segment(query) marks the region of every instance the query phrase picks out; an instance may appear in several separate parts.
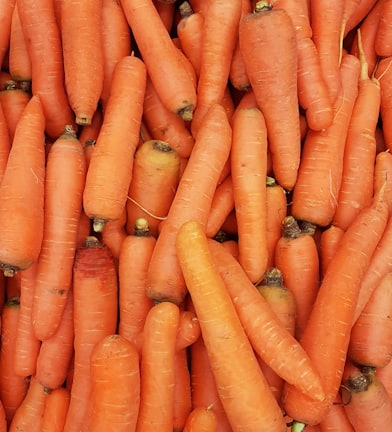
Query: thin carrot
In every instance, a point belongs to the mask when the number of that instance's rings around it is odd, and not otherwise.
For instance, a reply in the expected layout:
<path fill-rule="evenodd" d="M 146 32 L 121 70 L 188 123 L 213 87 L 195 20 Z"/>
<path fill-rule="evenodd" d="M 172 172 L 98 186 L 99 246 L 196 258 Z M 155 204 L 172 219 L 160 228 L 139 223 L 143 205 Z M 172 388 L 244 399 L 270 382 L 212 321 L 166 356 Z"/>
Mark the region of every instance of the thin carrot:
<path fill-rule="evenodd" d="M 218 429 L 217 420 L 216 416 L 212 410 L 208 407 L 195 407 L 189 415 L 186 421 L 183 431 L 186 432 L 216 432 Z"/>
<path fill-rule="evenodd" d="M 101 27 L 102 21 L 103 0 L 96 1 L 92 0 L 84 0 L 83 2 L 75 3 L 67 1 L 61 2 L 61 39 L 62 43 L 65 86 L 70 105 L 75 115 L 75 123 L 81 125 L 90 124 L 102 92 L 104 72 L 103 63 L 103 48 Z"/>
<path fill-rule="evenodd" d="M 191 218 L 198 220 L 202 225 L 206 226 L 214 192 L 224 165 L 229 158 L 232 136 L 232 131 L 225 111 L 221 105 L 214 105 L 207 113 L 200 127 L 193 150 L 182 175 L 166 220 L 162 222 L 160 231 L 150 264 L 147 285 L 147 294 L 156 301 L 171 300 L 178 304 L 182 302 L 186 293 L 186 287 L 176 254 L 175 241 L 178 230 L 183 223 Z"/>
<path fill-rule="evenodd" d="M 111 252 L 117 268 L 121 246 L 123 242 L 127 236 L 126 226 L 127 216 L 126 208 L 124 208 L 122 215 L 118 219 L 111 221 L 107 222 L 104 227 L 101 234 L 101 239 L 104 244 L 109 248 Z"/>
<path fill-rule="evenodd" d="M 91 385 L 90 355 L 95 344 L 104 337 L 116 332 L 117 322 L 118 294 L 117 275 L 114 263 L 109 250 L 94 237 L 88 237 L 84 247 L 77 249 L 73 271 L 74 319 L 74 346 L 75 352 L 73 378 L 71 392 L 71 398 L 64 431 L 75 431 L 82 427 L 86 414 Z"/>
<path fill-rule="evenodd" d="M 176 337 L 179 318 L 179 307 L 173 303 L 164 301 L 152 307 L 147 315 L 144 326 L 144 336 L 141 355 L 140 378 L 140 407 L 137 422 L 136 431 L 141 432 L 154 430 L 167 431 L 173 431 L 174 417 L 173 419 L 174 401 L 175 371 L 174 365 Z"/>
<path fill-rule="evenodd" d="M 193 83 L 185 67 L 178 58 L 182 55 L 172 41 L 169 34 L 154 5 L 152 0 L 121 0 L 121 4 L 136 41 L 139 50 L 155 88 L 166 107 L 167 106 L 169 110 L 179 115 L 186 120 L 191 120 L 196 104 L 196 91 Z"/>
<path fill-rule="evenodd" d="M 345 231 L 343 229 L 331 224 L 329 227 L 322 231 L 320 238 L 319 258 L 320 264 L 320 278 L 323 278 L 327 270 L 328 266 L 340 243 L 342 237 Z"/>
<path fill-rule="evenodd" d="M 392 154 L 388 151 L 384 150 L 379 152 L 376 156 L 375 161 L 373 181 L 374 185 L 373 186 L 375 192 L 381 188 L 385 183 L 385 191 L 388 201 L 392 204 Z"/>
<path fill-rule="evenodd" d="M 147 273 L 150 260 L 157 240 L 149 234 L 148 226 L 145 219 L 140 219 L 135 222 L 134 230 L 124 240 L 121 246 L 119 258 L 119 316 L 118 333 L 134 344 L 140 353 L 142 345 L 144 323 L 147 315 L 153 304 L 150 298 L 147 297 L 146 288 Z"/>
<path fill-rule="evenodd" d="M 132 233 L 136 220 L 142 218 L 147 221 L 150 233 L 154 238 L 158 236 L 160 225 L 166 218 L 176 192 L 180 177 L 180 159 L 179 155 L 168 142 L 155 139 L 143 142 L 135 152 L 132 180 L 129 186 L 128 199 L 126 206 L 127 212 L 127 219 L 126 224 L 128 233 Z"/>
<path fill-rule="evenodd" d="M 282 413 L 259 367 L 251 345 L 238 317 L 234 304 L 226 288 L 225 283 L 214 264 L 210 251 L 207 238 L 200 223 L 190 220 L 182 225 L 177 235 L 176 248 L 181 266 L 201 328 L 202 336 L 206 346 L 221 401 L 224 407 L 233 430 L 238 431 L 242 430 L 253 431 L 265 429 L 272 431 L 286 431 Z M 235 356 L 229 354 L 235 352 Z"/>
<path fill-rule="evenodd" d="M 239 39 L 240 47 L 247 71 L 258 105 L 264 116 L 268 132 L 269 147 L 271 151 L 274 175 L 278 183 L 288 190 L 292 189 L 296 181 L 300 157 L 300 133 L 297 88 L 297 61 L 296 38 L 294 26 L 287 12 L 283 9 L 275 8 L 266 1 L 261 1 L 256 4 L 255 12 L 244 16 L 239 24 Z M 273 29 L 280 28 L 278 33 Z"/>
<path fill-rule="evenodd" d="M 91 355 L 91 377 L 92 383 L 91 387 L 92 409 L 88 430 L 93 432 L 113 430 L 130 432 L 135 431 L 140 401 L 140 373 L 138 352 L 133 344 L 120 335 L 114 334 L 105 337 L 95 345 Z"/>
<path fill-rule="evenodd" d="M 371 257 L 381 237 L 387 223 L 389 209 L 381 190 L 374 198 L 370 206 L 363 209 L 354 220 L 343 236 L 339 246 L 327 268 L 305 328 L 300 339 L 301 344 L 308 354 L 312 362 L 319 372 L 326 397 L 323 401 L 314 401 L 299 392 L 291 385 L 285 385 L 283 403 L 287 414 L 296 420 L 309 424 L 316 424 L 320 422 L 333 402 L 339 389 L 349 342 L 349 338 L 359 292 L 360 283 L 369 265 Z M 332 319 L 325 319 L 328 315 Z M 316 339 L 321 343 L 315 343 Z"/>
<path fill-rule="evenodd" d="M 0 102 L 0 185 L 2 180 L 8 159 L 9 154 L 12 142 L 9 133 L 7 121 L 4 112 L 1 101 Z"/>
<path fill-rule="evenodd" d="M 385 142 L 385 148 L 391 150 L 392 148 L 392 137 L 390 132 L 390 128 L 386 127 L 392 117 L 391 91 L 392 69 L 392 57 L 387 57 L 379 60 L 377 67 L 375 71 L 375 76 L 379 81 L 381 89 L 380 111 L 380 115 L 383 127 L 383 135 Z"/>
<path fill-rule="evenodd" d="M 44 214 L 43 210 L 44 204 L 44 167 L 45 163 L 44 142 L 44 136 L 45 120 L 39 96 L 33 96 L 26 106 L 18 123 L 0 189 L 0 224 L 1 228 L 0 251 L 1 266 L 5 274 L 12 276 L 18 270 L 26 269 L 37 260 L 40 252 L 43 235 Z"/>
<path fill-rule="evenodd" d="M 386 57 L 392 55 L 392 27 L 391 23 L 392 17 L 392 4 L 391 0 L 382 0 L 381 4 L 380 18 L 378 23 L 376 36 L 374 42 L 375 46 L 374 48 L 377 55 L 382 57 Z"/>
<path fill-rule="evenodd" d="M 64 387 L 60 387 L 51 391 L 47 396 L 46 399 L 45 407 L 42 419 L 41 432 L 62 432 L 64 427 L 66 415 L 69 406 L 70 394 L 68 390 Z"/>

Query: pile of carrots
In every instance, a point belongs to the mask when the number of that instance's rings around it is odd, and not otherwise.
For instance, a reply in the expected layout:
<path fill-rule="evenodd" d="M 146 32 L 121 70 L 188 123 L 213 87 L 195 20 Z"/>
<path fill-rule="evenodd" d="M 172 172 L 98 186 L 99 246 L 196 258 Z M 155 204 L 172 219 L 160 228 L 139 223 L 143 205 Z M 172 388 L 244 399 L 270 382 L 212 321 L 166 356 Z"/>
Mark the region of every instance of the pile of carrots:
<path fill-rule="evenodd" d="M 0 431 L 83 432 L 231 432 L 359 432 L 390 430 L 392 423 L 392 0 L 230 0 L 0 0 Z"/>

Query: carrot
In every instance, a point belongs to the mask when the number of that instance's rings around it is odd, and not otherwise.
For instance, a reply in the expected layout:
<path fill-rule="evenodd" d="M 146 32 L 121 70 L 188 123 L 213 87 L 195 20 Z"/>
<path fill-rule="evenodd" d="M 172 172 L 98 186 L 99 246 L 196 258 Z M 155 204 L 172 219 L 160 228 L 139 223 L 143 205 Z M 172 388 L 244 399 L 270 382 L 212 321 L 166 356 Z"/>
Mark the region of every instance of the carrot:
<path fill-rule="evenodd" d="M 200 326 L 196 314 L 191 310 L 180 310 L 179 322 L 177 331 L 176 350 L 181 351 L 186 348 L 192 345 L 200 336 Z"/>
<path fill-rule="evenodd" d="M 89 425 L 88 431 L 106 431 L 110 430 L 123 431 L 135 431 L 140 399 L 140 381 L 139 356 L 135 346 L 120 335 L 114 334 L 105 337 L 95 345 L 91 355 L 91 392 L 92 414 Z"/>
<path fill-rule="evenodd" d="M 375 162 L 374 171 L 373 184 L 374 192 L 380 189 L 385 182 L 385 191 L 388 201 L 388 202 L 392 203 L 392 156 L 390 152 L 385 150 L 386 151 L 381 151 L 376 155 Z"/>
<path fill-rule="evenodd" d="M 239 39 L 240 47 L 249 79 L 259 107 L 264 116 L 268 132 L 269 148 L 271 152 L 274 176 L 279 184 L 289 191 L 293 188 L 296 181 L 300 157 L 300 133 L 297 88 L 297 58 L 295 30 L 291 19 L 284 9 L 275 8 L 265 1 L 256 3 L 255 12 L 244 16 L 239 24 Z M 273 29 L 280 28 L 278 33 Z"/>
<path fill-rule="evenodd" d="M 349 401 L 344 407 L 347 416 L 355 431 L 357 432 L 372 431 L 387 430 L 391 424 L 392 418 L 392 403 L 383 385 L 378 379 L 376 375 L 371 373 L 354 372 L 344 381 L 344 388 L 348 390 L 349 394 Z"/>
<path fill-rule="evenodd" d="M 0 20 L 2 23 L 0 35 L 0 69 L 3 69 L 3 63 L 7 55 L 9 48 L 11 29 L 13 11 L 15 7 L 16 0 L 2 0 L 0 4 Z"/>
<path fill-rule="evenodd" d="M 175 352 L 174 359 L 174 373 L 175 377 L 174 384 L 174 393 L 173 400 L 174 398 L 173 419 L 173 432 L 182 432 L 187 419 L 192 409 L 192 399 L 190 375 L 188 364 L 188 353 L 186 349 L 180 349 Z"/>
<path fill-rule="evenodd" d="M 359 25 L 362 21 L 366 19 L 372 9 L 378 2 L 378 0 L 353 0 L 345 2 L 343 19 L 344 29 L 343 37 L 347 36 L 348 33 Z"/>
<path fill-rule="evenodd" d="M 72 361 L 74 335 L 73 320 L 74 316 L 73 311 L 73 294 L 71 290 L 67 297 L 67 301 L 62 316 L 61 321 L 55 333 L 49 338 L 44 340 L 41 345 L 36 361 L 36 371 L 35 375 L 37 380 L 43 385 L 49 389 L 53 390 L 59 388 L 64 384 Z"/>
<path fill-rule="evenodd" d="M 380 87 L 377 80 L 369 78 L 367 64 L 361 44 L 360 32 L 358 29 L 358 38 L 361 66 L 359 81 L 358 95 L 354 104 L 346 138 L 344 152 L 342 178 L 337 201 L 337 206 L 332 223 L 346 230 L 356 215 L 361 209 L 369 204 L 373 195 L 374 166 L 376 154 L 376 146 L 375 131 L 379 116 L 380 98 Z M 361 170 L 356 169 L 361 165 Z"/>
<path fill-rule="evenodd" d="M 104 227 L 101 234 L 101 239 L 104 244 L 109 248 L 112 254 L 116 267 L 118 267 L 118 260 L 122 242 L 124 241 L 127 235 L 126 229 L 127 213 L 125 207 L 122 214 L 118 219 L 111 221 L 107 222 Z"/>
<path fill-rule="evenodd" d="M 84 245 L 85 238 L 89 236 L 91 231 L 91 226 L 90 222 L 91 222 L 90 218 L 85 214 L 84 210 L 82 210 L 79 220 L 78 226 L 77 237 L 77 247 L 80 247 Z"/>
<path fill-rule="evenodd" d="M 66 415 L 69 406 L 70 394 L 68 390 L 63 387 L 61 387 L 51 391 L 47 396 L 46 399 L 45 407 L 42 419 L 41 432 L 62 432 L 64 427 Z"/>
<path fill-rule="evenodd" d="M 24 432 L 22 431 L 40 432 L 41 430 L 42 419 L 45 408 L 46 399 L 48 395 L 48 390 L 37 381 L 34 376 L 30 380 L 28 390 L 22 402 L 16 410 L 13 418 L 10 424 L 9 429 L 10 432 Z"/>
<path fill-rule="evenodd" d="M 125 238 L 120 248 L 119 263 L 119 316 L 118 333 L 134 344 L 140 352 L 142 345 L 144 323 L 147 315 L 153 303 L 146 295 L 146 285 L 148 266 L 155 246 L 156 240 L 149 232 L 146 220 L 140 219 L 135 222 L 134 231 Z"/>
<path fill-rule="evenodd" d="M 352 426 L 347 417 L 344 407 L 342 399 L 340 394 L 338 394 L 334 403 L 330 408 L 327 413 L 323 420 L 319 424 L 320 432 L 355 432 Z"/>
<path fill-rule="evenodd" d="M 390 398 L 392 394 L 392 362 L 389 362 L 387 365 L 381 368 L 376 369 L 375 373 L 378 379 L 381 381 L 385 388 Z"/>
<path fill-rule="evenodd" d="M 22 0 L 17 3 L 21 23 L 27 43 L 28 51 L 30 55 L 32 70 L 32 92 L 40 97 L 45 115 L 46 123 L 45 129 L 49 136 L 55 139 L 62 133 L 66 125 L 74 123 L 74 118 L 65 89 L 64 82 L 63 55 L 61 36 L 56 20 L 53 0 L 42 1 L 30 0 Z"/>
<path fill-rule="evenodd" d="M 170 35 L 173 26 L 175 15 L 174 1 L 172 0 L 165 1 L 159 0 L 153 0 L 154 5 L 161 19 L 165 26 Z"/>
<path fill-rule="evenodd" d="M 176 254 L 175 241 L 178 230 L 183 223 L 191 218 L 198 220 L 205 228 L 207 221 L 213 197 L 220 175 L 225 163 L 229 158 L 232 136 L 232 131 L 225 111 L 221 105 L 214 105 L 208 112 L 204 119 L 195 142 L 194 148 L 181 178 L 171 206 L 166 219 L 161 225 L 160 233 L 150 261 L 147 285 L 147 292 L 149 297 L 156 301 L 169 300 L 178 304 L 182 302 L 187 291 L 183 277 Z"/>
<path fill-rule="evenodd" d="M 196 136 L 203 118 L 206 114 L 211 106 L 215 104 L 221 104 L 226 89 L 230 71 L 231 63 L 238 33 L 238 27 L 242 9 L 241 0 L 236 0 L 229 2 L 219 0 L 214 1 L 209 1 L 207 12 L 204 16 L 204 23 L 200 50 L 201 48 L 200 70 L 197 88 L 197 105 L 191 127 L 192 135 Z"/>
<path fill-rule="evenodd" d="M 165 106 L 171 111 L 179 115 L 185 120 L 191 120 L 196 104 L 196 91 L 193 83 L 185 67 L 181 62 L 180 58 L 182 55 L 173 43 L 168 32 L 155 7 L 152 0 L 121 0 L 121 4 L 136 41 L 137 45 L 154 86 Z"/>
<path fill-rule="evenodd" d="M 24 377 L 16 374 L 13 370 L 15 354 L 15 340 L 17 324 L 19 319 L 20 302 L 18 297 L 9 297 L 2 308 L 1 319 L 1 330 L 0 359 L 0 399 L 2 402 L 8 426 L 9 425 L 17 409 L 24 399 L 29 385 L 28 380 Z"/>
<path fill-rule="evenodd" d="M 19 88 L 17 83 L 13 80 L 6 81 L 4 89 L 0 93 L 0 101 L 8 129 L 10 142 L 12 143 L 15 134 L 15 130 L 21 115 L 27 104 L 30 99 L 31 95 L 27 92 Z"/>
<path fill-rule="evenodd" d="M 41 250 L 37 264 L 37 272 L 32 309 L 32 318 L 34 331 L 38 339 L 45 340 L 54 334 L 60 322 L 72 280 L 72 271 L 76 247 L 78 224 L 82 209 L 82 202 L 86 173 L 86 166 L 83 148 L 72 127 L 65 127 L 64 133 L 52 144 L 46 162 L 44 216 L 45 220 Z"/>
<path fill-rule="evenodd" d="M 392 337 L 392 322 L 391 318 L 392 314 L 391 310 L 392 304 L 391 298 L 392 294 L 392 273 L 390 271 L 384 275 L 358 318 L 355 322 L 351 330 L 350 342 L 348 350 L 348 355 L 354 363 L 366 366 L 377 368 L 386 366 L 390 361 L 392 357 L 392 347 L 391 343 Z"/>
<path fill-rule="evenodd" d="M 390 150 L 392 147 L 392 137 L 390 133 L 389 128 L 384 125 L 388 125 L 389 120 L 392 115 L 392 106 L 390 102 L 391 93 L 390 92 L 391 87 L 390 87 L 392 76 L 392 57 L 387 57 L 379 60 L 377 67 L 375 71 L 375 77 L 379 80 L 381 93 L 380 108 L 380 117 L 382 122 L 383 128 L 383 135 L 385 142 L 385 148 Z"/>
<path fill-rule="evenodd" d="M 282 234 L 275 246 L 274 260 L 275 264 L 281 272 L 285 285 L 293 294 L 296 306 L 296 317 L 295 334 L 297 338 L 300 338 L 312 309 L 319 287 L 319 256 L 316 244 L 313 236 L 303 233 L 300 228 L 296 219 L 291 216 L 286 216 L 282 222 Z"/>
<path fill-rule="evenodd" d="M 217 242 L 209 239 L 209 247 L 215 264 L 225 283 L 227 291 L 235 305 L 237 313 L 255 352 L 281 377 L 285 380 L 292 383 L 303 392 L 316 399 L 323 399 L 323 392 L 318 375 L 304 350 L 299 343 L 281 323 L 268 304 L 248 278 L 235 258 Z M 257 316 L 257 321 L 253 318 Z"/>
<path fill-rule="evenodd" d="M 1 228 L 0 241 L 0 257 L 1 267 L 6 275 L 12 276 L 16 271 L 25 269 L 38 259 L 42 242 L 44 215 L 43 211 L 44 193 L 44 166 L 45 162 L 44 143 L 44 136 L 45 120 L 39 96 L 33 96 L 26 106 L 18 123 L 0 189 L 0 224 Z"/>
<path fill-rule="evenodd" d="M 86 0 L 75 4 L 65 0 L 61 4 L 61 38 L 62 42 L 65 85 L 70 105 L 75 115 L 75 122 L 79 125 L 90 124 L 102 92 L 104 72 L 103 64 L 102 21 L 103 0 L 95 1 Z"/>
<path fill-rule="evenodd" d="M 144 326 L 140 371 L 140 407 L 137 422 L 136 431 L 140 432 L 155 429 L 162 431 L 173 431 L 173 422 L 175 374 L 174 364 L 176 337 L 179 318 L 179 307 L 173 303 L 164 301 L 152 307 L 147 315 Z"/>
<path fill-rule="evenodd" d="M 363 209 L 356 217 L 345 233 L 329 265 L 322 281 L 310 315 L 301 337 L 300 342 L 320 374 L 323 387 L 326 396 L 323 401 L 314 401 L 302 394 L 291 385 L 285 385 L 283 404 L 288 415 L 296 420 L 309 424 L 317 424 L 322 420 L 334 400 L 339 389 L 349 342 L 350 332 L 353 321 L 360 283 L 369 265 L 371 257 L 384 231 L 388 218 L 388 206 L 381 190 L 374 198 L 370 206 Z M 325 319 L 328 315 L 332 319 Z"/>
<path fill-rule="evenodd" d="M 181 268 L 183 272 L 201 328 L 202 335 L 208 354 L 220 397 L 233 431 L 245 430 L 249 431 L 265 429 L 272 431 L 286 431 L 282 413 L 259 367 L 251 345 L 245 333 L 232 300 L 227 290 L 224 282 L 214 263 L 202 225 L 196 221 L 190 220 L 182 225 L 178 233 L 176 241 L 176 248 Z M 228 354 L 235 352 L 235 356 Z"/>
<path fill-rule="evenodd" d="M 322 231 L 320 241 L 319 255 L 320 267 L 320 277 L 322 280 L 326 272 L 329 264 L 339 245 L 343 235 L 345 231 L 341 228 L 331 224 L 330 226 Z"/>
<path fill-rule="evenodd" d="M 102 44 L 102 62 L 103 68 L 102 89 L 100 97 L 100 102 L 103 110 L 105 110 L 110 93 L 111 82 L 115 66 L 121 58 L 131 55 L 132 49 L 131 31 L 122 8 L 119 1 L 115 0 L 102 0 L 102 32 L 101 36 Z"/>
<path fill-rule="evenodd" d="M 117 276 L 114 263 L 110 252 L 106 246 L 99 243 L 95 237 L 88 237 L 84 247 L 77 249 L 73 270 L 74 320 L 74 346 L 75 352 L 73 377 L 70 403 L 64 431 L 79 430 L 83 424 L 87 410 L 87 404 L 91 387 L 90 355 L 94 345 L 104 337 L 116 332 L 117 322 L 118 293 Z"/>
<path fill-rule="evenodd" d="M 134 154 L 139 141 L 139 132 L 143 106 L 143 100 L 145 92 L 146 70 L 143 62 L 135 56 L 126 56 L 116 64 L 112 81 L 111 91 L 102 125 L 95 146 L 88 169 L 83 197 L 84 210 L 90 218 L 94 220 L 94 231 L 101 231 L 106 221 L 116 219 L 120 217 L 124 209 L 131 179 Z M 123 83 L 126 81 L 131 83 L 124 88 Z"/>
<path fill-rule="evenodd" d="M 297 181 L 293 193 L 291 212 L 296 219 L 309 221 L 316 225 L 325 226 L 331 223 L 336 208 L 343 167 L 344 149 L 348 125 L 351 118 L 352 109 L 358 92 L 358 82 L 360 66 L 359 60 L 352 55 L 348 54 L 343 57 L 341 65 L 342 85 L 340 92 L 334 106 L 334 122 L 324 131 L 315 131 L 309 130 L 302 149 L 301 163 L 299 168 Z"/>
<path fill-rule="evenodd" d="M 133 167 L 133 173 L 128 193 L 128 200 L 126 205 L 127 213 L 127 232 L 132 233 L 137 218 L 142 218 L 147 221 L 150 232 L 154 237 L 158 236 L 159 228 L 162 221 L 166 218 L 177 188 L 180 177 L 180 157 L 176 150 L 167 142 L 153 139 L 142 143 L 135 152 Z"/>
<path fill-rule="evenodd" d="M 34 290 L 37 264 L 35 262 L 30 268 L 20 272 L 20 301 L 19 314 L 16 332 L 15 341 L 14 372 L 18 375 L 28 377 L 35 374 L 38 354 L 40 350 L 41 342 L 35 335 L 32 323 L 32 312 L 33 294 Z"/>
<path fill-rule="evenodd" d="M 0 402 L 0 431 L 3 432 L 7 432 L 7 422 L 4 409 L 4 406 L 2 402 Z"/>
<path fill-rule="evenodd" d="M 2 180 L 8 159 L 9 154 L 12 142 L 9 134 L 7 121 L 4 112 L 2 105 L 0 100 L 0 185 Z"/>
<path fill-rule="evenodd" d="M 192 411 L 188 416 L 183 431 L 186 432 L 216 432 L 218 429 L 217 420 L 216 416 L 212 410 L 208 407 L 195 407 Z"/>
<path fill-rule="evenodd" d="M 151 79 L 147 78 L 146 90 L 143 109 L 143 120 L 151 135 L 156 140 L 165 141 L 177 152 L 180 157 L 189 157 L 194 144 L 194 139 L 187 127 L 183 119 L 169 110 L 162 102 L 152 83 Z"/>
<path fill-rule="evenodd" d="M 11 32 L 9 42 L 9 51 L 8 55 L 9 59 L 9 69 L 12 79 L 18 82 L 22 81 L 30 87 L 31 87 L 32 72 L 31 69 L 31 61 L 20 20 L 18 9 L 18 3 L 16 3 L 13 12 L 11 26 Z"/>
<path fill-rule="evenodd" d="M 392 55 L 392 47 L 391 43 L 392 37 L 392 28 L 391 24 L 392 16 L 392 2 L 389 0 L 382 0 L 379 22 L 378 21 L 377 31 L 374 43 L 375 45 L 374 49 L 377 55 L 382 57 L 386 57 Z"/>
<path fill-rule="evenodd" d="M 103 120 L 103 112 L 101 109 L 97 109 L 94 114 L 90 125 L 85 125 L 81 127 L 78 134 L 78 138 L 82 145 L 85 151 L 86 161 L 88 167 L 91 157 L 91 153 L 93 150 L 101 128 Z"/>

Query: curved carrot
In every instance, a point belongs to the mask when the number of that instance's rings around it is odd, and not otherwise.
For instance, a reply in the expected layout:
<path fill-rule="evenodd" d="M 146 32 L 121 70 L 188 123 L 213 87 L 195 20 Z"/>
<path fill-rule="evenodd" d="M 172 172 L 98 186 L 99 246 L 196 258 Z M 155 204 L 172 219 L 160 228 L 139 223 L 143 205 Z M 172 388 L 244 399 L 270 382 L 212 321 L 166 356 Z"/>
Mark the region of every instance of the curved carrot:
<path fill-rule="evenodd" d="M 162 100 L 169 110 L 189 121 L 192 117 L 193 111 L 196 105 L 196 91 L 193 83 L 186 69 L 178 58 L 182 55 L 172 41 L 168 32 L 151 0 L 121 0 L 121 4 L 147 69 L 155 88 Z M 159 67 L 155 66 L 159 63 Z M 169 81 L 166 77 L 170 77 Z"/>
<path fill-rule="evenodd" d="M 114 334 L 105 337 L 95 345 L 91 353 L 91 396 L 92 410 L 88 430 L 92 432 L 105 431 L 113 428 L 117 431 L 135 431 L 140 401 L 140 373 L 138 352 L 133 344 L 120 335 Z"/>
<path fill-rule="evenodd" d="M 268 133 L 269 147 L 271 151 L 274 175 L 278 183 L 288 190 L 292 189 L 296 181 L 300 157 L 300 135 L 297 86 L 297 58 L 295 30 L 291 18 L 284 9 L 275 8 L 266 1 L 256 3 L 255 12 L 245 15 L 240 22 L 239 31 L 239 39 L 240 47 L 249 79 L 259 107 L 264 116 Z M 275 28 L 280 28 L 276 34 Z"/>
<path fill-rule="evenodd" d="M 133 166 L 133 173 L 128 193 L 128 198 L 126 206 L 127 214 L 126 226 L 129 233 L 133 232 L 135 223 L 140 217 L 147 221 L 150 234 L 157 238 L 160 225 L 166 218 L 174 197 L 180 178 L 180 159 L 179 155 L 168 142 L 153 139 L 144 142 L 136 149 Z"/>
<path fill-rule="evenodd" d="M 106 109 L 103 121 L 88 168 L 83 198 L 84 210 L 89 217 L 94 220 L 94 231 L 101 231 L 106 221 L 120 218 L 126 204 L 129 186 L 131 180 L 134 154 L 139 141 L 139 133 L 145 90 L 146 70 L 143 62 L 135 56 L 127 56 L 118 62 L 115 68 L 113 77 L 110 97 Z M 123 84 L 126 80 L 129 84 L 124 88 Z"/>
<path fill-rule="evenodd" d="M 285 385 L 283 400 L 284 407 L 289 416 L 304 423 L 313 424 L 319 423 L 334 400 L 339 389 L 349 342 L 349 338 L 359 292 L 360 283 L 370 262 L 371 257 L 379 241 L 386 226 L 389 212 L 388 205 L 381 190 L 374 198 L 370 206 L 365 208 L 359 213 L 345 233 L 329 265 L 322 281 L 310 315 L 303 333 L 300 342 L 320 374 L 321 380 L 326 396 L 323 401 L 312 401 L 304 395 L 299 393 L 292 385 Z M 315 339 L 323 342 L 319 344 L 315 343 Z M 326 315 L 334 319 L 325 319 Z"/>
<path fill-rule="evenodd" d="M 140 407 L 137 421 L 136 432 L 155 430 L 173 430 L 174 418 L 173 419 L 174 401 L 175 371 L 175 351 L 176 337 L 179 318 L 179 307 L 173 303 L 164 301 L 152 307 L 147 315 L 144 326 L 144 336 L 141 355 L 140 378 Z"/>
<path fill-rule="evenodd" d="M 232 131 L 225 111 L 221 105 L 214 105 L 207 113 L 200 127 L 193 150 L 182 175 L 166 220 L 162 223 L 160 231 L 150 264 L 147 285 L 147 294 L 156 301 L 169 300 L 178 304 L 182 302 L 186 293 L 186 286 L 178 262 L 175 249 L 175 241 L 178 230 L 183 223 L 191 218 L 198 220 L 204 227 L 207 222 L 214 192 L 224 165 L 229 158 L 232 136 Z"/>
<path fill-rule="evenodd" d="M 37 264 L 37 272 L 32 309 L 32 316 L 34 331 L 38 339 L 45 340 L 54 334 L 60 322 L 72 280 L 72 270 L 77 240 L 77 230 L 82 208 L 82 200 L 85 183 L 86 171 L 86 166 L 83 148 L 72 127 L 66 127 L 64 133 L 51 145 L 46 162 L 44 215 L 45 219 L 41 250 Z"/>
<path fill-rule="evenodd" d="M 188 416 L 184 427 L 183 432 L 216 432 L 218 427 L 217 420 L 215 413 L 208 407 L 195 407 Z"/>
<path fill-rule="evenodd" d="M 42 419 L 41 432 L 62 432 L 64 427 L 66 415 L 69 406 L 70 394 L 68 390 L 64 387 L 60 387 L 51 391 L 46 398 L 45 407 Z"/>
<path fill-rule="evenodd" d="M 90 124 L 102 92 L 104 71 L 103 64 L 103 48 L 101 31 L 102 21 L 102 12 L 103 0 L 96 1 L 92 0 L 86 0 L 77 3 L 66 1 L 61 2 L 61 38 L 63 50 L 63 56 L 65 87 L 70 105 L 75 115 L 75 122 L 79 125 Z"/>
<path fill-rule="evenodd" d="M 0 189 L 0 256 L 1 266 L 7 275 L 12 275 L 18 270 L 26 269 L 37 260 L 40 252 L 43 234 L 44 214 L 44 175 L 45 167 L 44 136 L 45 120 L 39 96 L 33 96 L 29 101 L 24 110 L 18 123 Z"/>
<path fill-rule="evenodd" d="M 221 400 L 233 430 L 245 429 L 250 432 L 266 428 L 271 431 L 286 431 L 282 413 L 260 369 L 251 345 L 245 333 L 232 300 L 227 290 L 224 282 L 214 263 L 202 225 L 196 221 L 190 220 L 181 226 L 176 239 L 176 248 L 179 260 L 192 300 L 196 314 L 199 320 L 203 339 L 205 343 Z"/>

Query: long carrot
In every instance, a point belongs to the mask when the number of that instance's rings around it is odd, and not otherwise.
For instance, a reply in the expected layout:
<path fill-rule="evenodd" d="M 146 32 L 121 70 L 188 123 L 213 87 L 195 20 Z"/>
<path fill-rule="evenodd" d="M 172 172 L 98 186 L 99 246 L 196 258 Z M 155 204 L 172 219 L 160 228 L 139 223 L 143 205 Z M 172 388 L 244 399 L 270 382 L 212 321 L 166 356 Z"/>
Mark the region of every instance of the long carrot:
<path fill-rule="evenodd" d="M 18 270 L 26 269 L 37 260 L 40 252 L 43 235 L 44 214 L 43 210 L 44 204 L 44 184 L 45 166 L 44 139 L 45 119 L 40 98 L 34 95 L 26 106 L 18 123 L 0 190 L 0 238 L 0 257 L 1 267 L 7 275 L 12 275 Z"/>
<path fill-rule="evenodd" d="M 207 238 L 200 223 L 190 220 L 182 225 L 177 236 L 176 247 L 181 267 L 200 323 L 203 339 L 205 343 L 218 389 L 219 395 L 231 425 L 234 431 L 254 431 L 262 429 L 267 429 L 271 431 L 285 431 L 286 428 L 281 411 L 259 367 L 251 346 L 242 326 L 233 303 L 228 293 L 224 282 L 214 264 L 209 248 Z M 235 352 L 235 356 L 230 355 Z"/>
<path fill-rule="evenodd" d="M 266 1 L 261 1 L 256 4 L 255 12 L 244 16 L 241 20 L 239 27 L 239 42 L 246 69 L 259 107 L 264 116 L 268 132 L 269 147 L 271 151 L 274 175 L 278 183 L 288 190 L 292 189 L 296 181 L 300 157 L 300 135 L 297 84 L 297 55 L 295 30 L 291 18 L 284 9 L 275 8 Z M 280 28 L 278 33 L 273 29 Z"/>
<path fill-rule="evenodd" d="M 370 262 L 371 257 L 381 237 L 387 223 L 389 210 L 388 205 L 381 190 L 374 198 L 370 206 L 363 209 L 354 220 L 343 236 L 338 248 L 330 262 L 321 284 L 310 315 L 300 341 L 321 376 L 322 383 L 326 396 L 323 401 L 312 401 L 304 395 L 299 393 L 292 385 L 286 385 L 283 400 L 286 412 L 294 419 L 310 424 L 316 424 L 320 422 L 333 402 L 339 389 L 340 382 L 343 372 L 349 341 L 350 332 L 353 321 L 360 283 Z M 332 319 L 325 319 L 328 315 Z M 321 343 L 315 343 L 316 339 Z"/>

